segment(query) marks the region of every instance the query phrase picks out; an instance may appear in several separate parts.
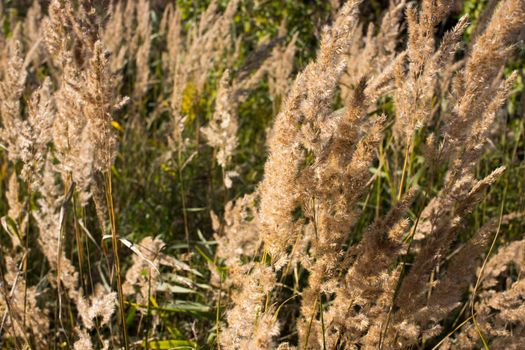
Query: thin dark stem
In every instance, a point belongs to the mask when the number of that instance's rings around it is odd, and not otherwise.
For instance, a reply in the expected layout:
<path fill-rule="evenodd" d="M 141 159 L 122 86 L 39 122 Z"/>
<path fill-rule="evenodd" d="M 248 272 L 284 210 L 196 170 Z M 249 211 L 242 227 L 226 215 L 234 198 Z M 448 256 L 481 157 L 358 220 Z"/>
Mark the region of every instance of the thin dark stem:
<path fill-rule="evenodd" d="M 123 341 L 125 350 L 129 349 L 126 326 L 125 309 L 125 298 L 123 293 L 121 271 L 120 267 L 119 244 L 117 236 L 115 218 L 112 194 L 112 182 L 111 171 L 104 172 L 106 196 L 111 227 L 112 246 L 115 262 L 115 267 L 117 279 L 117 287 L 119 302 L 119 311 Z"/>

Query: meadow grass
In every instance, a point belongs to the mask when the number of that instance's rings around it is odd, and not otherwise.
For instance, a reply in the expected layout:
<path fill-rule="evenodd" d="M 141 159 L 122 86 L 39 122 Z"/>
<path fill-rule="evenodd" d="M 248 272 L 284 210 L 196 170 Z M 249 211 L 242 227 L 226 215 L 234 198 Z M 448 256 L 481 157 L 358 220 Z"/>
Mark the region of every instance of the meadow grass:
<path fill-rule="evenodd" d="M 5 199 L 0 202 L 0 349 L 520 349 L 525 342 L 524 154 L 524 69 L 525 0 L 270 1 L 239 0 L 19 1 L 0 3 L 0 191 Z"/>

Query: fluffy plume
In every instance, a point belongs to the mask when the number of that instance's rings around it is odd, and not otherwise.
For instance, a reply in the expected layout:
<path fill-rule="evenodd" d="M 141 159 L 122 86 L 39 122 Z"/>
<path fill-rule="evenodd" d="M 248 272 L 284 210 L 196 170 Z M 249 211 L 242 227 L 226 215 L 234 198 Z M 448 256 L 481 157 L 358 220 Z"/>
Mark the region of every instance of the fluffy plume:
<path fill-rule="evenodd" d="M 223 170 L 225 186 L 229 189 L 232 185 L 229 173 L 226 169 L 230 165 L 233 154 L 237 146 L 237 133 L 238 125 L 235 110 L 231 108 L 233 104 L 230 83 L 229 72 L 225 71 L 222 76 L 220 82 L 215 103 L 215 111 L 210 121 L 208 126 L 201 128 L 202 132 L 205 136 L 209 145 L 215 149 L 217 162 Z"/>

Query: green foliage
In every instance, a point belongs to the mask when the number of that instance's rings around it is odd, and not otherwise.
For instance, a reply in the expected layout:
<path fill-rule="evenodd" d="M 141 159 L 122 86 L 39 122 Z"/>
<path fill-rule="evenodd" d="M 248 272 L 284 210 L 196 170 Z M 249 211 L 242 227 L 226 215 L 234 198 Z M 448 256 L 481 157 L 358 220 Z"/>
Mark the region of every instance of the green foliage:
<path fill-rule="evenodd" d="M 200 129 L 211 119 L 218 81 L 225 64 L 211 74 L 201 95 L 197 95 L 194 86 L 189 85 L 184 92 L 181 112 L 187 117 L 185 136 L 197 141 L 185 153 L 178 156 L 172 154 L 163 134 L 170 118 L 169 113 L 158 107 L 159 96 L 166 94 L 164 87 L 155 85 L 148 93 L 136 111 L 124 111 L 114 116 L 114 126 L 119 132 L 120 152 L 112 169 L 117 227 L 125 238 L 137 243 L 147 236 L 157 236 L 167 244 L 162 251 L 168 255 L 185 256 L 185 262 L 193 268 L 188 279 L 189 286 L 179 286 L 166 273 L 162 288 L 171 301 L 151 299 L 147 305 L 128 303 L 127 326 L 132 331 L 139 319 L 150 327 L 151 315 L 160 315 L 161 322 L 157 333 L 166 335 L 165 339 L 148 339 L 147 333 L 139 346 L 148 349 L 213 349 L 217 330 L 216 319 L 224 311 L 213 300 L 213 287 L 208 284 L 212 274 L 217 274 L 222 282 L 227 276 L 227 268 L 213 258 L 215 242 L 209 212 L 213 211 L 222 215 L 226 202 L 254 191 L 262 177 L 266 154 L 267 131 L 279 110 L 281 101 L 269 98 L 267 81 L 263 81 L 238 108 L 239 127 L 237 148 L 233 161 L 240 174 L 234 181 L 234 189 L 224 189 L 222 169 L 213 161 L 213 150 L 203 144 Z M 508 169 L 498 182 L 489 190 L 480 207 L 469 216 L 469 223 L 462 231 L 460 240 L 469 237 L 490 218 L 498 216 L 500 212 L 520 211 L 525 207 L 524 182 L 525 136 L 524 103 L 525 48 L 521 45 L 516 56 L 508 65 L 504 73 L 507 77 L 513 69 L 521 72 L 508 103 L 500 135 L 478 168 L 478 178 L 482 178 L 499 165 L 505 165 Z M 280 24 L 285 23 L 285 42 L 298 32 L 295 72 L 300 71 L 316 54 L 320 29 L 332 16 L 328 0 L 256 0 L 242 2 L 234 20 L 234 38 L 242 36 L 241 54 L 233 65 L 238 71 L 246 58 L 264 39 L 277 37 Z M 394 205 L 398 196 L 404 150 L 396 149 L 392 140 L 391 121 L 394 107 L 391 100 L 386 99 L 377 104 L 377 111 L 390 116 L 385 138 L 378 151 L 379 162 L 369 170 L 376 175 L 367 196 L 361 203 L 362 212 L 351 239 L 358 240 L 368 225 Z M 406 188 L 416 187 L 423 190 L 409 215 L 415 222 L 428 199 L 436 195 L 441 187 L 446 169 L 428 167 L 422 154 L 425 140 L 422 133 L 415 136 L 413 150 L 408 155 Z M 185 24 L 196 20 L 209 4 L 209 0 L 176 0 Z M 468 14 L 473 25 L 465 34 L 468 41 L 487 1 L 466 0 L 462 13 Z M 366 21 L 377 22 L 387 3 L 383 1 L 370 1 L 364 3 L 363 16 Z M 10 9 L 2 24 L 3 33 L 12 34 L 11 18 L 22 12 L 22 5 L 7 1 L 6 5 Z M 29 281 L 38 283 L 42 269 L 37 262 L 45 260 L 36 252 L 31 252 Z M 294 319 L 299 300 L 289 300 L 286 305 L 280 305 L 278 311 Z M 512 225 L 498 238 L 504 242 L 523 233 L 520 225 Z M 123 93 L 131 95 L 134 67 L 127 65 Z M 86 226 L 95 227 L 96 210 L 92 203 L 84 213 L 75 213 L 80 217 L 90 218 Z M 161 79 L 161 57 L 153 57 L 150 63 L 153 79 Z M 0 168 L 0 193 L 4 193 L 8 179 L 5 160 Z M 155 7 L 150 16 L 156 29 L 159 25 L 161 12 Z M 122 249 L 124 270 L 129 266 L 132 250 Z M 2 223 L 7 230 L 16 232 L 16 224 L 7 219 Z M 301 271 L 295 277 L 302 285 L 307 281 L 306 272 Z M 0 213 L 6 216 L 7 208 L 5 198 L 0 203 Z M 151 122 L 146 118 L 154 111 L 159 111 L 159 117 Z M 101 262 L 102 253 L 96 251 L 87 254 Z M 75 252 L 74 241 L 66 242 L 68 251 Z M 0 243 L 7 241 L 6 230 L 1 230 Z M 187 328 L 189 323 L 197 330 L 198 339 L 190 341 L 196 330 Z M 164 45 L 155 37 L 153 46 Z M 219 0 L 219 6 L 224 7 L 228 0 Z M 354 242 L 345 242 L 348 252 Z M 4 348 L 15 347 L 9 342 L 3 344 Z M 158 8 L 162 8 L 166 1 L 159 1 Z M 30 206 L 34 206 L 36 198 L 31 198 Z M 78 220 L 71 215 L 67 220 Z M 186 240 L 186 230 L 191 238 Z"/>

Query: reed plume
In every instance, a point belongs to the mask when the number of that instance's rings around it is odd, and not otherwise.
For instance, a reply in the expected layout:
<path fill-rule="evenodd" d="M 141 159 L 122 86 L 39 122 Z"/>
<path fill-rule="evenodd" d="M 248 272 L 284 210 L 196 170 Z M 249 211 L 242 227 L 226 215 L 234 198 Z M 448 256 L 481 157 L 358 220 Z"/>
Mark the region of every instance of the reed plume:
<path fill-rule="evenodd" d="M 213 348 L 222 349 L 520 349 L 525 339 L 524 309 L 523 172 L 523 47 L 525 0 L 466 2 L 456 0 L 291 2 L 240 0 L 198 2 L 58 0 L 0 1 L 0 194 L 0 348 L 7 349 Z"/>

